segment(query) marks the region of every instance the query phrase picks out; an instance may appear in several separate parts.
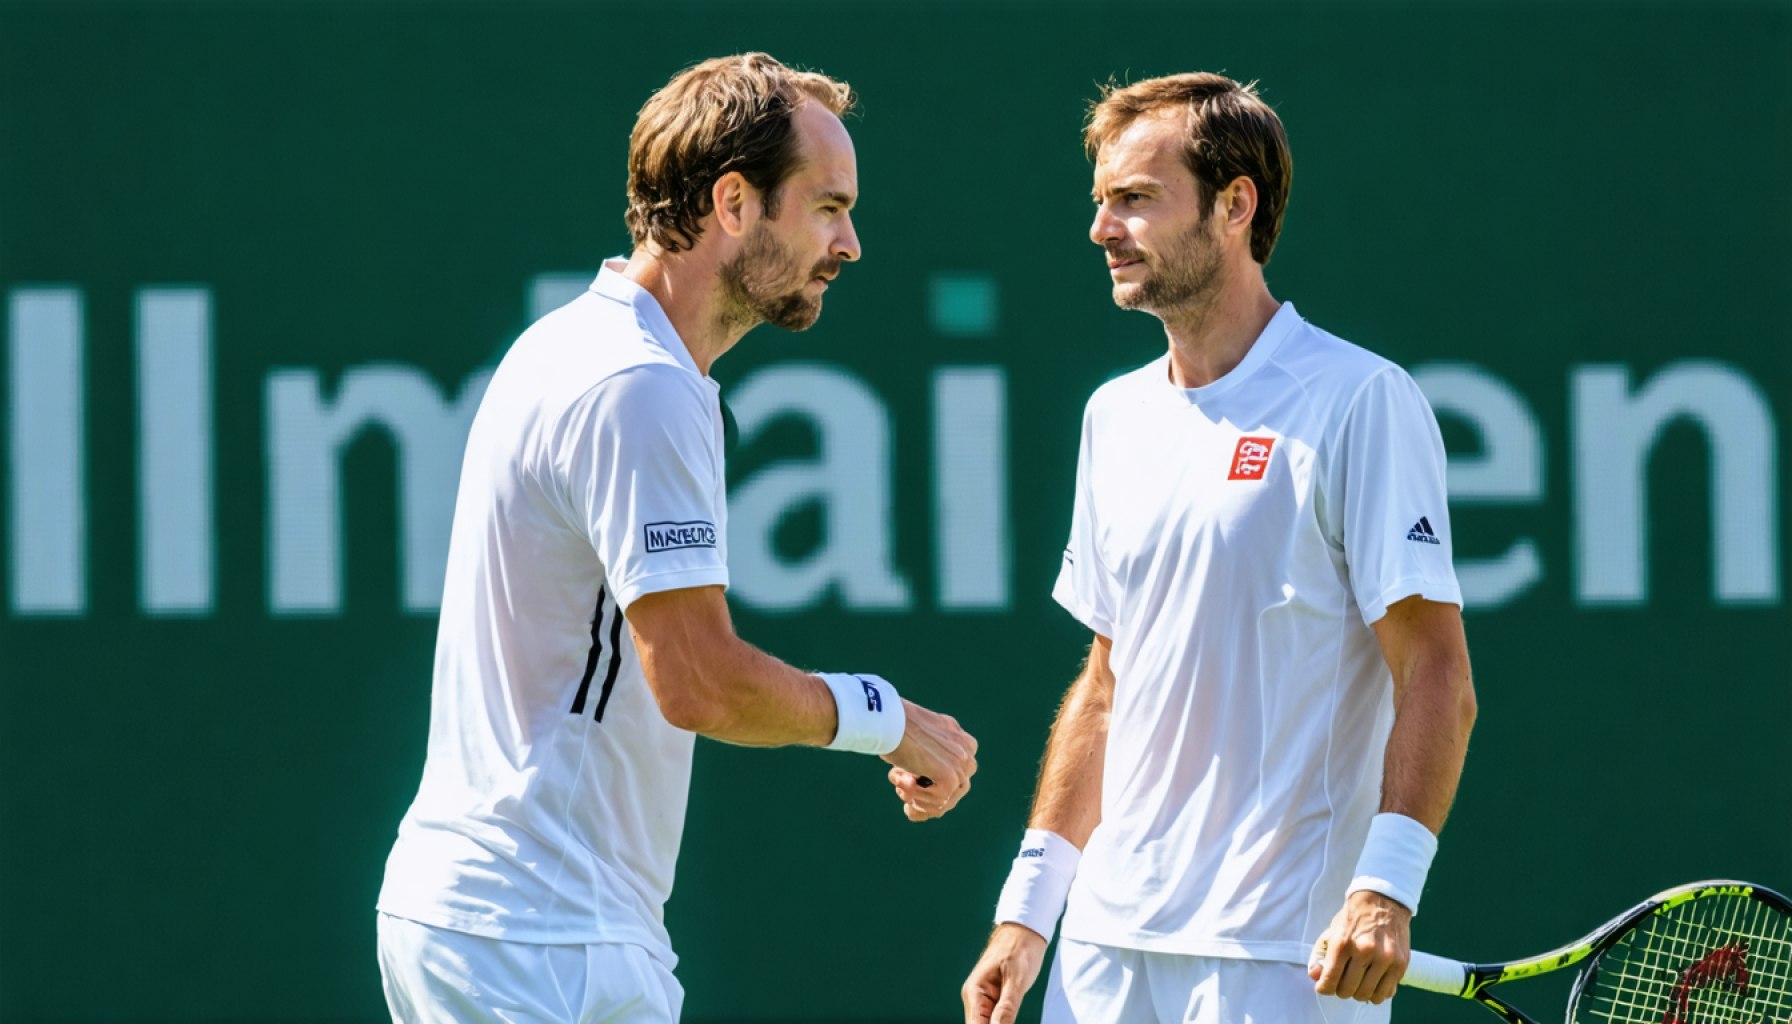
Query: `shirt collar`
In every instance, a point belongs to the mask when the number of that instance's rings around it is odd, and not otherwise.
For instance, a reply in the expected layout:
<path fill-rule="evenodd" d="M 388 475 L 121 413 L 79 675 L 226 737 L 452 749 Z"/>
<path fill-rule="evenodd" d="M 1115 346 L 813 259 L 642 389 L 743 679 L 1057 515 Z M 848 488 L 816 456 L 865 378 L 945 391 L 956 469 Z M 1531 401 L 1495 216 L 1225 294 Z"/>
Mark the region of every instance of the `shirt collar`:
<path fill-rule="evenodd" d="M 1190 389 L 1175 389 L 1191 402 L 1198 404 L 1212 399 L 1234 388 L 1272 358 L 1276 351 L 1302 321 L 1293 304 L 1285 301 L 1260 333 L 1237 366 L 1218 379 L 1201 387 Z M 1162 357 L 1166 382 L 1168 378 L 1169 356 Z"/>
<path fill-rule="evenodd" d="M 622 274 L 628 261 L 621 256 L 605 261 L 588 290 L 604 298 L 632 308 L 638 323 L 647 337 L 673 355 L 681 365 L 703 377 L 687 347 L 652 294 Z"/>

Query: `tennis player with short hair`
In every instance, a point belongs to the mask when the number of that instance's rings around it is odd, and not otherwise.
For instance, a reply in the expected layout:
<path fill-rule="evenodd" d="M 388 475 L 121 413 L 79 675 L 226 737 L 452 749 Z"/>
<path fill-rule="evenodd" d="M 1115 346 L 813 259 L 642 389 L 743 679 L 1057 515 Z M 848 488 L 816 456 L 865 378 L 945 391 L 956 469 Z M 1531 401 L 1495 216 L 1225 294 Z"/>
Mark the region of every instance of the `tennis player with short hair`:
<path fill-rule="evenodd" d="M 1167 354 L 1097 389 L 1084 413 L 1071 531 L 1054 597 L 1095 634 L 1085 667 L 1065 698 L 1052 731 L 1026 836 L 998 904 L 996 932 L 962 988 L 966 1022 L 1009 1022 L 1039 971 L 1047 941 L 1063 913 L 1062 935 L 1045 996 L 1045 1022 L 1268 1024 L 1383 1021 L 1409 954 L 1409 924 L 1462 768 L 1475 708 L 1452 559 L 1442 442 L 1432 411 L 1411 378 L 1394 364 L 1316 328 L 1271 295 L 1263 277 L 1286 207 L 1292 165 L 1280 120 L 1250 87 L 1213 74 L 1181 74 L 1108 90 L 1092 112 L 1084 141 L 1095 166 L 1093 241 L 1104 250 L 1116 304 L 1163 320 Z M 1323 963 L 1307 967 L 1320 939 L 1328 940 Z"/>
<path fill-rule="evenodd" d="M 390 1011 L 396 1021 L 593 1021 L 658 1024 L 678 1019 L 683 995 L 663 917 L 683 828 L 695 733 L 753 747 L 800 744 L 882 755 L 911 820 L 943 815 L 968 791 L 977 743 L 950 718 L 910 703 L 874 674 L 806 674 L 738 639 L 722 592 L 728 582 L 721 412 L 710 366 L 759 322 L 801 331 L 816 321 L 830 280 L 861 252 L 850 214 L 858 192 L 853 144 L 840 118 L 854 103 L 846 84 L 750 54 L 707 61 L 679 74 L 641 109 L 630 143 L 627 222 L 636 246 L 630 258 L 607 263 L 586 293 L 528 328 L 500 362 L 471 429 L 458 492 L 435 664 L 427 759 L 419 792 L 399 828 L 379 900 L 379 957 Z"/>

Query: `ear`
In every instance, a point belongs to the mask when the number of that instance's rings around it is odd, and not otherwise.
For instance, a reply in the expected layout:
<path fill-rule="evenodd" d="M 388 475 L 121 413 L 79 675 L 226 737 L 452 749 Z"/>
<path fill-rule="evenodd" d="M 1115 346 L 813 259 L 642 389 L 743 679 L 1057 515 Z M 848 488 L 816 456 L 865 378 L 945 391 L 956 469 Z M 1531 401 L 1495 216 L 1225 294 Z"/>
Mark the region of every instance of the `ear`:
<path fill-rule="evenodd" d="M 1221 218 L 1223 230 L 1227 233 L 1248 232 L 1258 206 L 1259 196 L 1254 181 L 1245 175 L 1234 179 L 1215 198 L 1215 213 Z"/>
<path fill-rule="evenodd" d="M 757 190 L 738 171 L 731 171 L 721 176 L 712 187 L 712 204 L 719 226 L 724 233 L 736 237 L 743 235 L 761 213 L 761 201 Z"/>

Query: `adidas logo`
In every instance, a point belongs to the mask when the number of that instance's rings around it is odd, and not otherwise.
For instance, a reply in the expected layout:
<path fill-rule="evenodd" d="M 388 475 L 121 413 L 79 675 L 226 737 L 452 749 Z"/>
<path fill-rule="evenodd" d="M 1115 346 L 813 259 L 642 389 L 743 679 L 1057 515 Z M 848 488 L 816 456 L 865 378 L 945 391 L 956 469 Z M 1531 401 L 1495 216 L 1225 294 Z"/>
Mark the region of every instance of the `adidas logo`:
<path fill-rule="evenodd" d="M 1421 517 L 1407 534 L 1407 540 L 1436 545 L 1441 543 L 1428 521 L 1428 517 Z"/>

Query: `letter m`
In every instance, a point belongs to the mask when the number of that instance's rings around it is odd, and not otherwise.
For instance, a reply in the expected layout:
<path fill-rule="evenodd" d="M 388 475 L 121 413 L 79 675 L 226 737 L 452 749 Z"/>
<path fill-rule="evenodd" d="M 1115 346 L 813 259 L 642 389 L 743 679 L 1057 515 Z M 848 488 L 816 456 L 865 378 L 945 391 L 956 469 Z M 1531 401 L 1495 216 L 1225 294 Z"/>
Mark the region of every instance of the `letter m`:
<path fill-rule="evenodd" d="M 266 385 L 269 486 L 269 603 L 274 612 L 331 615 L 342 608 L 342 567 L 340 462 L 343 451 L 366 428 L 377 427 L 390 437 L 396 453 L 400 590 L 406 611 L 431 611 L 440 605 L 460 462 L 471 423 L 491 374 L 486 370 L 471 375 L 452 402 L 416 367 L 379 363 L 346 371 L 332 403 L 323 397 L 319 373 L 311 370 L 283 370 L 271 374 Z"/>

